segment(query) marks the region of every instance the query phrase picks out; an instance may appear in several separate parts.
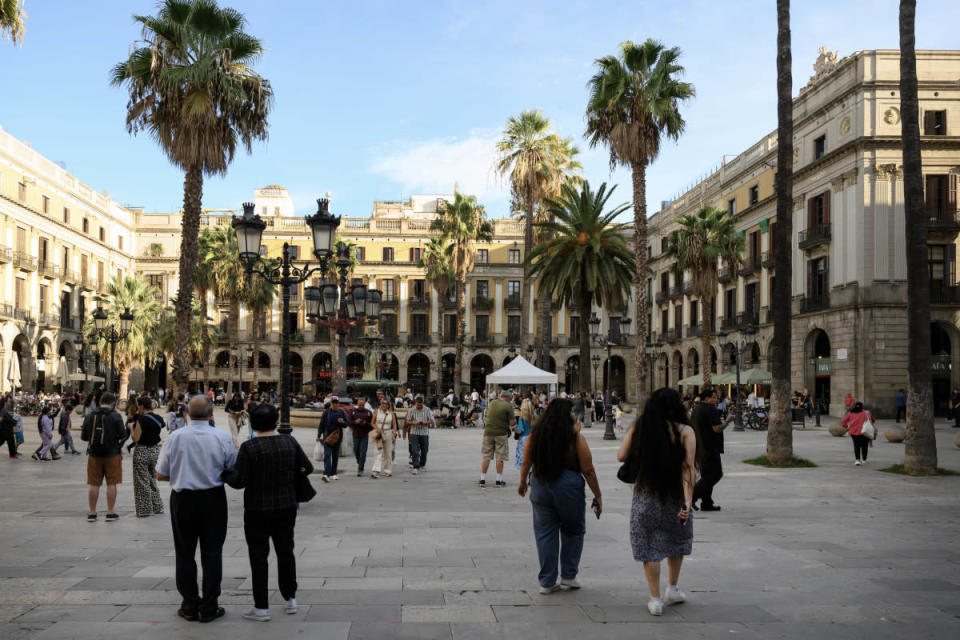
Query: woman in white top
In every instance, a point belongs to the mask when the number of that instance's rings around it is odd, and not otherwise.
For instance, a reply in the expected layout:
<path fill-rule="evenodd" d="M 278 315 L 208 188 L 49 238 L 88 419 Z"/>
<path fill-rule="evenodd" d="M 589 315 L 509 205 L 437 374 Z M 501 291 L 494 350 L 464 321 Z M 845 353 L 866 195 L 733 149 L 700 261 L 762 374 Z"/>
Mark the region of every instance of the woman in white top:
<path fill-rule="evenodd" d="M 397 433 L 397 421 L 396 416 L 391 407 L 390 401 L 385 398 L 381 400 L 380 406 L 374 415 L 373 423 L 374 431 L 371 435 L 375 442 L 376 451 L 374 463 L 371 474 L 371 478 L 378 478 L 381 472 L 388 477 L 392 477 L 393 457 L 393 449 Z"/>

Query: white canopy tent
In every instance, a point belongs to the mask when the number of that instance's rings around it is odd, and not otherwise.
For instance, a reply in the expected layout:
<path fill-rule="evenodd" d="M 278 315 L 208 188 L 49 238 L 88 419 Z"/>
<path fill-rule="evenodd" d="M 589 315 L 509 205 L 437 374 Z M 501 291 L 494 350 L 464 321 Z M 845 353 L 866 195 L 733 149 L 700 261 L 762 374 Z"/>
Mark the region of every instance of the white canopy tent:
<path fill-rule="evenodd" d="M 518 385 L 550 385 L 554 388 L 558 381 L 557 374 L 539 369 L 521 356 L 517 356 L 506 365 L 493 373 L 486 376 L 486 384 L 503 386 Z"/>

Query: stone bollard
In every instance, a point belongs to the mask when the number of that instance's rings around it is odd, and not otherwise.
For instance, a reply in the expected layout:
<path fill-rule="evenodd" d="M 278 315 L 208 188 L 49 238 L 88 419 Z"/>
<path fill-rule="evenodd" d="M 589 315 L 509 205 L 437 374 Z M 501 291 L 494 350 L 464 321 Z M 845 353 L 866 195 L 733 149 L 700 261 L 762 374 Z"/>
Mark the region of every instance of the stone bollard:
<path fill-rule="evenodd" d="M 830 425 L 828 429 L 831 435 L 837 437 L 842 437 L 848 432 L 838 423 Z"/>
<path fill-rule="evenodd" d="M 905 438 L 905 429 L 898 426 L 893 426 L 888 428 L 884 431 L 884 435 L 888 442 L 895 443 L 902 442 Z"/>

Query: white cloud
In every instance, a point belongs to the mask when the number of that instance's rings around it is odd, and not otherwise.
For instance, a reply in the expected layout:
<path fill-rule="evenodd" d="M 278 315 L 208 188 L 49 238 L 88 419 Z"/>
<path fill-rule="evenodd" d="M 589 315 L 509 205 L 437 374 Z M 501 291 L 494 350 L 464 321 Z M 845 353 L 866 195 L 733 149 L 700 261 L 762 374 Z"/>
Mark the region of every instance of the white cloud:
<path fill-rule="evenodd" d="M 450 137 L 411 142 L 396 142 L 380 153 L 371 165 L 370 170 L 401 186 L 407 193 L 453 193 L 455 183 L 463 193 L 477 196 L 481 202 L 499 200 L 508 197 L 508 189 L 494 171 L 498 133 L 491 130 L 474 129 L 466 137 Z"/>

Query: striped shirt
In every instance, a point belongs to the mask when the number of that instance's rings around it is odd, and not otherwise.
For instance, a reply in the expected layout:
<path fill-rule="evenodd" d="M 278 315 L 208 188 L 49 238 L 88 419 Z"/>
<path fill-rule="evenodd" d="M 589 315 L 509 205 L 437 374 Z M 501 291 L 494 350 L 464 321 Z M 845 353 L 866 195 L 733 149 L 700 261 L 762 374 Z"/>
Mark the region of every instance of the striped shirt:
<path fill-rule="evenodd" d="M 434 417 L 431 410 L 425 406 L 419 409 L 414 406 L 407 410 L 406 419 L 410 435 L 426 436 L 429 435 L 429 424 L 411 424 L 411 422 L 424 423 L 434 423 Z"/>

